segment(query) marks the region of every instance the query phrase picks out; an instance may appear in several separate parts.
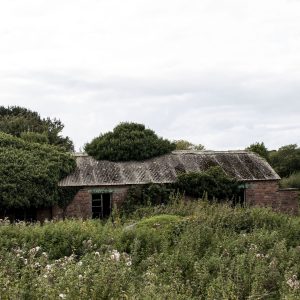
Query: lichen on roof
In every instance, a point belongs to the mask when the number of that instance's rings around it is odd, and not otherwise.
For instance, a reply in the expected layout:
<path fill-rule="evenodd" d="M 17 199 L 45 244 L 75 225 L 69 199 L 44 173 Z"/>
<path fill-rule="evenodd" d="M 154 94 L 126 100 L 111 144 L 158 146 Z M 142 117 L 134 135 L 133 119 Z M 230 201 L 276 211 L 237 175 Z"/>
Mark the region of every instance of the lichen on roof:
<path fill-rule="evenodd" d="M 153 183 L 170 183 L 175 182 L 178 172 L 202 172 L 213 166 L 220 166 L 228 176 L 235 178 L 240 181 L 279 180 L 280 178 L 268 163 L 262 158 L 253 152 L 245 151 L 198 151 L 190 150 L 184 151 L 182 150 L 143 161 L 116 162 L 106 161 L 98 161 L 83 153 L 75 154 L 77 165 L 75 172 L 65 178 L 60 182 L 60 186 L 78 186 L 125 185 Z"/>

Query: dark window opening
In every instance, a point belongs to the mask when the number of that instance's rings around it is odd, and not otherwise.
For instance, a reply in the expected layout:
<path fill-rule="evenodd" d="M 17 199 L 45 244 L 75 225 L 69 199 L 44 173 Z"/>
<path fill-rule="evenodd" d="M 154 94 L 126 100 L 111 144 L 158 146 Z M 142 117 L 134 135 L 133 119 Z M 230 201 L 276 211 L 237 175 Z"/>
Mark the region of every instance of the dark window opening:
<path fill-rule="evenodd" d="M 111 213 L 111 194 L 109 193 L 95 193 L 97 194 L 92 194 L 92 218 L 95 219 L 103 219 L 109 217 Z"/>

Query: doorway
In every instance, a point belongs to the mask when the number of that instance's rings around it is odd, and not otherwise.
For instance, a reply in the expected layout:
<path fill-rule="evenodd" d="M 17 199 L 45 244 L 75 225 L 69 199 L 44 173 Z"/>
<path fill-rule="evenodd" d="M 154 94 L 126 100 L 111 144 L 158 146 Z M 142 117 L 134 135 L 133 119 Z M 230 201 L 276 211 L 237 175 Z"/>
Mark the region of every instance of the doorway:
<path fill-rule="evenodd" d="M 104 219 L 110 216 L 111 212 L 111 193 L 96 193 L 92 194 L 92 218 L 95 219 Z"/>

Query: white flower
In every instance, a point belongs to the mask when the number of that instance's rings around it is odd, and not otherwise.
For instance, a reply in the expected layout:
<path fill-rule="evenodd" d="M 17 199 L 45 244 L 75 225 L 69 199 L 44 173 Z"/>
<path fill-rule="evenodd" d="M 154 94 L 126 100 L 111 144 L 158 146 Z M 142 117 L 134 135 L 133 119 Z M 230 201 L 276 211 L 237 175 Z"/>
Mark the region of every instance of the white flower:
<path fill-rule="evenodd" d="M 265 256 L 263 254 L 257 253 L 256 256 L 258 258 L 263 258 Z"/>
<path fill-rule="evenodd" d="M 82 280 L 83 278 L 84 277 L 80 274 L 78 277 L 79 280 Z"/>
<path fill-rule="evenodd" d="M 46 268 L 49 272 L 52 268 L 52 265 L 47 264 L 46 267 Z"/>
<path fill-rule="evenodd" d="M 114 260 L 118 262 L 120 259 L 120 253 L 116 250 L 112 250 L 112 252 L 110 253 L 112 253 L 110 257 L 112 261 L 113 260 Z"/>
<path fill-rule="evenodd" d="M 94 255 L 99 257 L 100 255 L 101 254 L 97 251 L 94 253 L 96 254 Z"/>
<path fill-rule="evenodd" d="M 42 248 L 38 246 L 36 247 L 35 247 L 29 250 L 29 253 L 33 255 L 34 255 Z"/>
<path fill-rule="evenodd" d="M 132 261 L 130 260 L 129 259 L 126 263 L 126 266 L 131 266 L 132 265 Z"/>
<path fill-rule="evenodd" d="M 83 262 L 82 264 L 82 261 L 79 261 L 78 264 L 80 266 L 82 266 Z"/>
<path fill-rule="evenodd" d="M 295 289 L 299 289 L 300 285 L 300 283 L 298 279 L 297 280 L 297 275 L 293 275 L 292 278 L 288 279 L 286 283 L 291 287 L 289 288 Z"/>
<path fill-rule="evenodd" d="M 66 298 L 66 295 L 61 293 L 60 295 L 59 293 L 59 298 L 64 299 Z"/>
<path fill-rule="evenodd" d="M 42 276 L 45 278 L 49 278 L 48 277 L 46 274 Z"/>

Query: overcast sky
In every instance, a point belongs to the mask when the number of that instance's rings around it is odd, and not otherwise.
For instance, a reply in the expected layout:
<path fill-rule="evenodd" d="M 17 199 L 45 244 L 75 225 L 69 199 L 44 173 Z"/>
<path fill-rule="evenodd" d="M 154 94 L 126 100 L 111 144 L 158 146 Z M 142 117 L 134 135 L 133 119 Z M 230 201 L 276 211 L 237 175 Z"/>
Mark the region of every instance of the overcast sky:
<path fill-rule="evenodd" d="M 65 125 L 64 134 L 70 136 L 75 143 L 77 150 L 101 132 L 109 131 L 121 121 L 141 122 L 165 138 L 174 139 L 187 139 L 194 143 L 203 143 L 209 150 L 242 149 L 255 141 L 264 141 L 268 148 L 277 148 L 282 145 L 300 142 L 300 0 L 118 0 L 10 0 L 0 2 L 0 105 L 19 105 L 38 111 L 42 116 L 58 117 Z"/>

